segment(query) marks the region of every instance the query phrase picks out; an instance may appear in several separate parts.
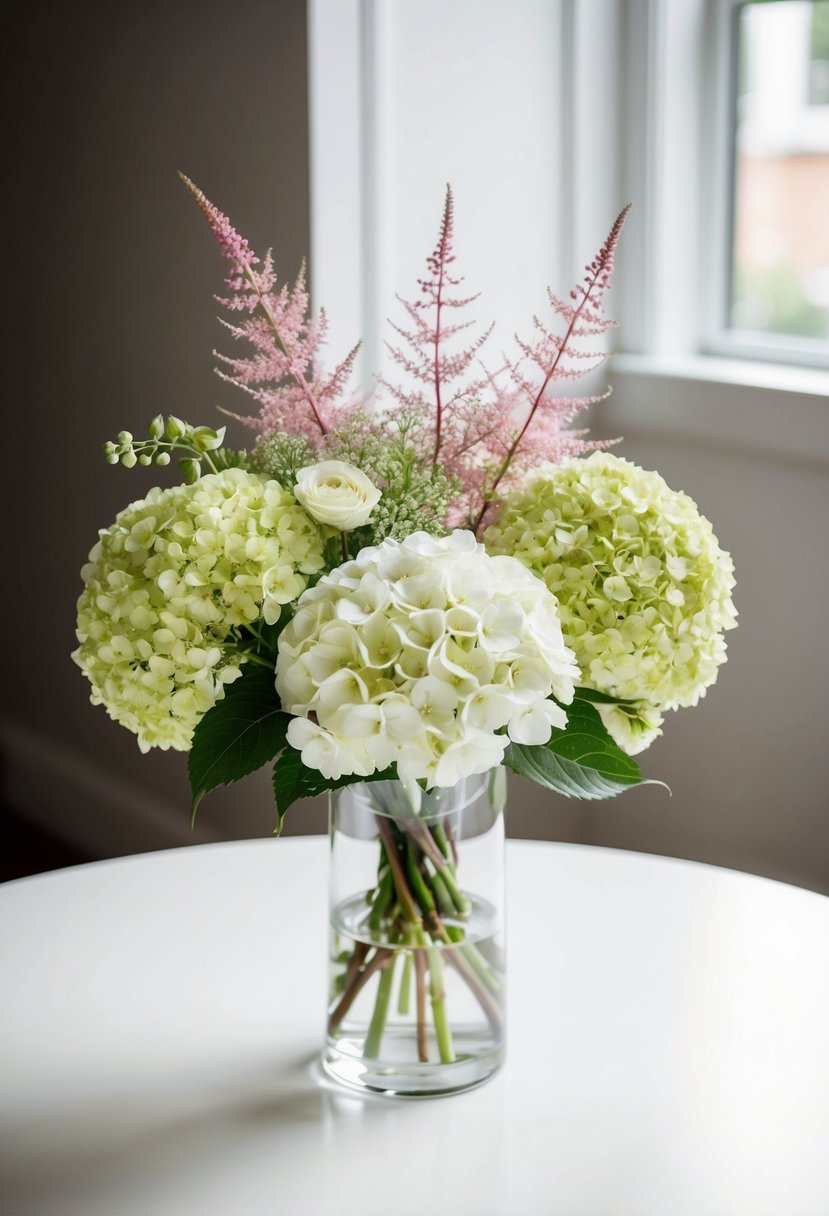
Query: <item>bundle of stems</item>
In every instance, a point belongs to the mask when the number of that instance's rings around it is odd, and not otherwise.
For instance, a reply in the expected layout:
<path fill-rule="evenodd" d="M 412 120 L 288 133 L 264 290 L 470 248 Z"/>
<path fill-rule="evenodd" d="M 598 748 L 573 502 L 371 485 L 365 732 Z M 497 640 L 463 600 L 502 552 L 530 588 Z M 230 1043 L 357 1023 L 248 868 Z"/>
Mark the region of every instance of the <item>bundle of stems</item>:
<path fill-rule="evenodd" d="M 393 817 L 381 812 L 376 814 L 380 854 L 376 887 L 367 894 L 370 906 L 367 922 L 373 944 L 358 940 L 348 958 L 341 992 L 329 1015 L 329 1033 L 335 1035 L 352 1005 L 375 974 L 379 974 L 375 1003 L 363 1050 L 364 1059 L 378 1058 L 392 997 L 397 958 L 404 956 L 398 999 L 398 1013 L 409 1014 L 413 973 L 414 979 L 417 1051 L 420 1062 L 429 1063 L 430 1055 L 427 1015 L 427 991 L 440 1063 L 452 1063 L 456 1059 L 444 988 L 444 963 L 453 968 L 470 989 L 496 1034 L 502 1031 L 501 982 L 496 971 L 474 943 L 465 941 L 464 921 L 470 916 L 470 902 L 457 880 L 457 852 L 449 820 L 430 823 L 411 817 Z"/>

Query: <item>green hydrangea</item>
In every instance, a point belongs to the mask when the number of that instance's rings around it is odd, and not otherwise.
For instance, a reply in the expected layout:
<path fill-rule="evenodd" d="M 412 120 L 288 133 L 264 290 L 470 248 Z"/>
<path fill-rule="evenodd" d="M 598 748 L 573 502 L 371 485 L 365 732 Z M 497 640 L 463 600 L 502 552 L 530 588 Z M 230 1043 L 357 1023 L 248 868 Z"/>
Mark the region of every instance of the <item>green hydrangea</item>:
<path fill-rule="evenodd" d="M 104 705 L 111 717 L 138 735 L 139 748 L 188 749 L 199 718 L 223 695 L 224 686 L 238 677 L 244 657 L 234 646 L 241 628 L 262 618 L 271 623 L 278 618 L 282 605 L 297 598 L 307 586 L 307 577 L 323 567 L 321 532 L 287 489 L 237 468 L 200 478 L 195 484 L 154 490 L 121 512 L 112 526 L 102 531 L 82 573 L 84 589 L 78 602 L 77 637 L 80 644 L 73 657 L 92 684 L 92 703 Z"/>
<path fill-rule="evenodd" d="M 624 735 L 628 750 L 641 750 L 658 732 L 660 711 L 696 704 L 727 655 L 723 632 L 737 624 L 731 594 L 734 583 L 732 558 L 720 548 L 711 526 L 688 496 L 670 489 L 661 476 L 608 453 L 598 453 L 539 468 L 504 503 L 501 515 L 484 537 L 489 552 L 513 554 L 541 577 L 558 599 L 565 641 L 575 652 L 585 686 L 640 704 L 642 714 L 606 711 L 607 728 Z"/>

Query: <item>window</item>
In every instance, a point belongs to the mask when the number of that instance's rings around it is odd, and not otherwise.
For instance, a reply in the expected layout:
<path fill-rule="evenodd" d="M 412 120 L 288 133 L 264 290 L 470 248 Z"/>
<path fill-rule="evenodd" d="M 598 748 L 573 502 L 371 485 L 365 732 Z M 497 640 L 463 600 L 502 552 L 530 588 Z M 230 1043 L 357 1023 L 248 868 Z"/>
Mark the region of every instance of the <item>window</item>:
<path fill-rule="evenodd" d="M 803 390 L 824 397 L 826 378 L 813 369 L 829 365 L 829 0 L 592 0 L 584 5 L 567 0 L 453 0 L 310 0 L 313 291 L 332 315 L 336 347 L 363 333 L 365 384 L 383 362 L 383 320 L 393 308 L 394 292 L 407 289 L 431 240 L 436 200 L 450 177 L 456 189 L 462 263 L 489 316 L 507 336 L 523 324 L 535 284 L 550 282 L 564 290 L 624 202 L 634 203 L 620 252 L 615 303 L 623 359 L 696 361 L 695 375 L 812 386 Z M 711 354 L 738 358 L 741 366 L 725 370 Z M 786 139 L 783 143 L 781 89 L 787 89 Z"/>
<path fill-rule="evenodd" d="M 713 241 L 717 263 L 713 266 L 708 348 L 716 352 L 809 365 L 829 363 L 829 0 L 727 0 L 715 5 L 717 19 L 711 44 L 718 61 L 710 135 L 720 129 L 722 154 L 712 176 L 711 189 L 721 199 L 718 211 L 719 237 Z"/>
<path fill-rule="evenodd" d="M 807 3 L 796 0 L 742 4 L 737 13 L 738 71 L 735 117 L 732 271 L 730 281 L 729 321 L 731 328 L 826 342 L 829 338 L 829 0 Z"/>

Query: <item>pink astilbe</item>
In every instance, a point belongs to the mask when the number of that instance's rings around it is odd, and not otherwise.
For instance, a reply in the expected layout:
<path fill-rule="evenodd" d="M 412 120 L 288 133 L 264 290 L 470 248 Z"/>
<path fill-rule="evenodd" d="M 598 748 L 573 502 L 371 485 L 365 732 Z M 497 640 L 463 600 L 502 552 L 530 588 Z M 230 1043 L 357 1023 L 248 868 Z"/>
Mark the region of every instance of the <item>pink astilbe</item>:
<path fill-rule="evenodd" d="M 219 377 L 240 388 L 257 402 L 260 414 L 255 418 L 233 415 L 265 435 L 285 432 L 304 437 L 316 448 L 327 434 L 350 414 L 353 407 L 342 400 L 359 346 L 355 347 L 328 376 L 319 371 L 319 352 L 326 339 L 328 324 L 323 311 L 316 317 L 308 317 L 309 300 L 303 265 L 293 285 L 278 288 L 270 250 L 261 263 L 245 239 L 237 233 L 228 219 L 187 176 L 179 175 L 203 212 L 225 258 L 231 264 L 226 279 L 231 296 L 219 300 L 229 311 L 247 314 L 236 323 L 221 322 L 234 338 L 251 344 L 253 354 L 236 358 L 214 352 L 222 367 L 216 369 Z"/>
<path fill-rule="evenodd" d="M 610 288 L 617 244 L 629 209 L 627 205 L 619 214 L 595 258 L 585 266 L 585 277 L 571 290 L 568 303 L 547 290 L 551 307 L 564 325 L 564 335 L 553 334 L 538 317 L 533 317 L 534 335 L 529 341 L 515 335 L 523 360 L 508 365 L 509 383 L 497 391 L 503 425 L 493 431 L 486 442 L 490 474 L 483 482 L 480 505 L 469 524 L 478 532 L 484 525 L 497 494 L 537 463 L 583 454 L 609 444 L 584 439 L 585 431 L 564 429 L 583 409 L 608 397 L 609 391 L 595 396 L 563 397 L 553 389 L 561 382 L 574 380 L 597 368 L 607 356 L 603 350 L 585 350 L 574 342 L 601 336 L 618 323 L 604 316 L 604 296 Z M 506 419 L 513 419 L 513 428 L 508 427 Z"/>
<path fill-rule="evenodd" d="M 427 259 L 427 276 L 417 281 L 422 297 L 412 302 L 397 296 L 410 321 L 406 327 L 392 323 L 392 327 L 402 340 L 402 345 L 386 344 L 392 359 L 410 379 L 412 387 L 389 384 L 385 385 L 399 404 L 419 411 L 431 420 L 429 450 L 423 455 L 442 464 L 463 481 L 472 450 L 483 441 L 495 422 L 479 395 L 486 385 L 486 377 L 468 376 L 473 363 L 492 330 L 492 326 L 479 333 L 462 349 L 450 349 L 458 335 L 474 327 L 475 321 L 447 321 L 447 314 L 457 314 L 478 299 L 478 295 L 463 296 L 456 292 L 464 278 L 449 271 L 456 259 L 453 248 L 454 226 L 454 207 L 451 187 L 447 185 L 444 209 L 436 246 Z"/>

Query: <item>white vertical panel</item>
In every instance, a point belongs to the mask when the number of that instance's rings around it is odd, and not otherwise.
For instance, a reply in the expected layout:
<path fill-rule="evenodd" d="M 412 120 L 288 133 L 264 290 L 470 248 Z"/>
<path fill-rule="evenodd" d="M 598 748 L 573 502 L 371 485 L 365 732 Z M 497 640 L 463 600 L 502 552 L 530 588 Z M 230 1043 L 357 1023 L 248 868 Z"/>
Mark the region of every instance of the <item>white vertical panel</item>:
<path fill-rule="evenodd" d="M 563 198 L 572 189 L 562 141 L 562 66 L 564 59 L 560 0 L 369 0 L 310 0 L 313 295 L 331 313 L 333 340 L 347 342 L 357 319 L 366 345 L 364 375 L 381 368 L 384 319 L 396 313 L 395 291 L 412 297 L 437 233 L 447 180 L 453 184 L 456 200 L 458 270 L 466 274 L 468 289 L 484 293 L 475 311 L 482 321 L 496 320 L 498 340 L 492 342 L 491 359 L 494 364 L 516 329 L 527 333 L 533 312 L 544 310 L 546 283 L 564 291 L 562 249 Z"/>
<path fill-rule="evenodd" d="M 544 0 L 450 0 L 413 0 L 394 4 L 392 97 L 394 162 L 387 188 L 390 260 L 387 277 L 395 291 L 410 295 L 436 237 L 446 182 L 451 182 L 455 193 L 458 269 L 467 275 L 467 287 L 483 292 L 475 311 L 482 321 L 497 321 L 496 338 L 506 345 L 516 329 L 526 334 L 533 311 L 543 310 L 545 283 L 558 279 L 561 206 L 560 4 Z M 492 355 L 497 360 L 499 345 L 494 337 Z"/>
<path fill-rule="evenodd" d="M 392 34 L 395 5 L 387 0 L 360 0 L 360 49 L 362 147 L 360 161 L 362 210 L 360 241 L 363 276 L 363 290 L 361 320 L 363 345 L 363 382 L 370 388 L 383 363 L 384 321 L 393 290 L 388 276 L 394 257 L 394 232 L 391 224 L 390 185 L 393 180 L 396 135 L 393 124 L 393 97 L 395 64 Z"/>
<path fill-rule="evenodd" d="M 619 131 L 620 121 L 621 55 L 623 6 L 616 0 L 564 0 L 565 93 L 563 109 L 563 137 L 568 148 L 565 203 L 561 229 L 563 289 L 582 275 L 584 264 L 594 255 L 624 204 L 636 201 L 623 193 Z"/>
<path fill-rule="evenodd" d="M 330 355 L 338 361 L 362 335 L 364 284 L 362 159 L 363 125 L 362 117 L 360 0 L 308 0 L 310 172 L 311 200 L 311 295 L 315 307 L 324 306 L 331 322 Z"/>
<path fill-rule="evenodd" d="M 698 340 L 698 303 L 700 288 L 700 258 L 711 230 L 703 236 L 699 215 L 708 207 L 701 184 L 702 151 L 701 140 L 702 83 L 705 78 L 705 8 L 701 0 L 630 0 L 627 7 L 623 144 L 625 180 L 634 205 L 621 264 L 624 272 L 625 350 L 662 356 L 690 353 Z"/>

